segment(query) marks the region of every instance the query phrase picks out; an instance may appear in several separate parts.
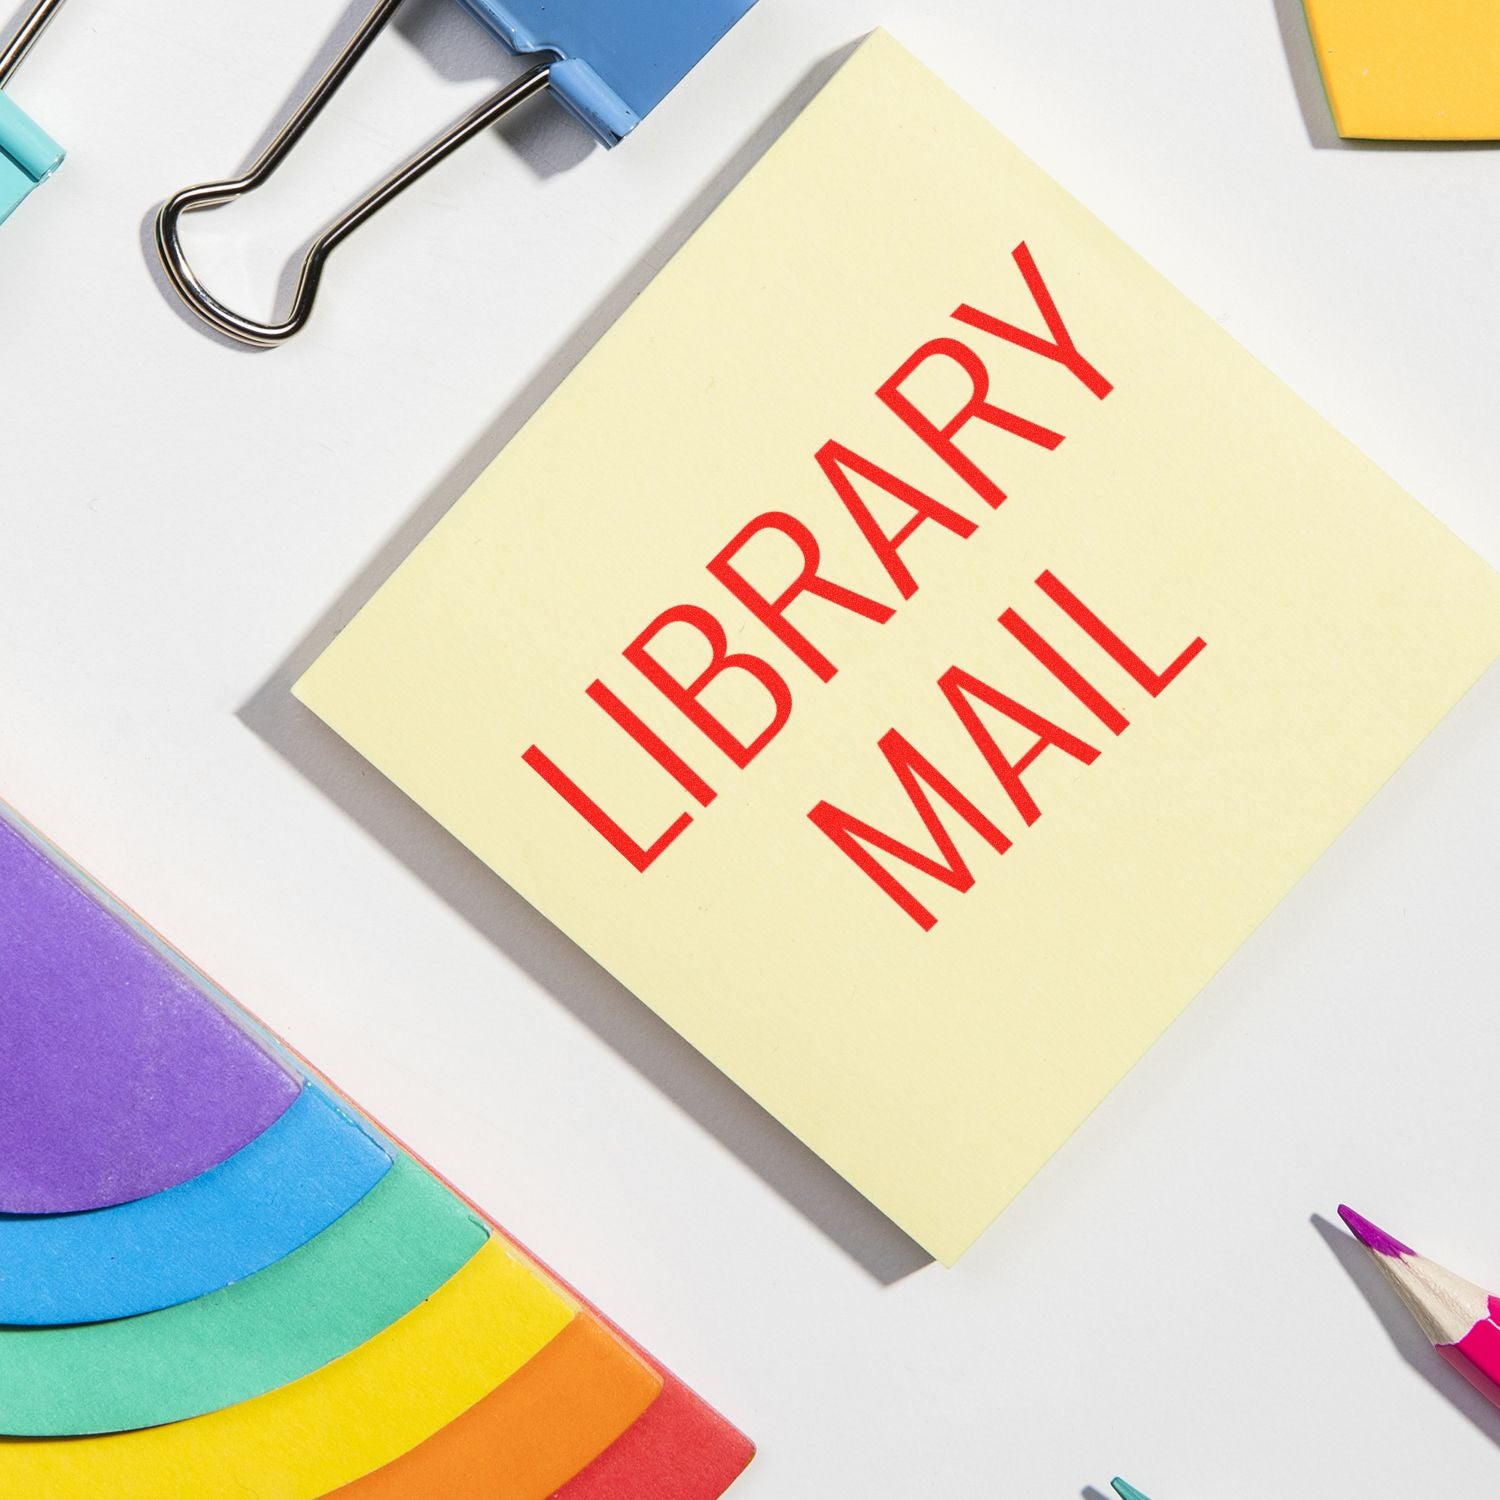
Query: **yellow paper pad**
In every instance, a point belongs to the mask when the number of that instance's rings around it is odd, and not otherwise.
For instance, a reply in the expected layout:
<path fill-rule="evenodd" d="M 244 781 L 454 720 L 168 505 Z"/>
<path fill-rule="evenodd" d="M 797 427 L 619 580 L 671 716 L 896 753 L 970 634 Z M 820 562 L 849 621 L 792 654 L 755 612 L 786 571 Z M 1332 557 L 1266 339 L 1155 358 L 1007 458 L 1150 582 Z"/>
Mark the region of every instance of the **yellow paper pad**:
<path fill-rule="evenodd" d="M 180 1423 L 106 1436 L 48 1440 L 0 1439 L 0 1495 L 50 1500 L 220 1500 L 230 1495 L 265 1500 L 313 1500 L 397 1458 L 459 1416 L 517 1370 L 569 1324 L 577 1311 L 573 1304 L 493 1238 L 431 1298 L 364 1345 L 306 1378 L 240 1405 Z"/>
<path fill-rule="evenodd" d="M 304 677 L 297 695 L 933 1253 L 954 1260 L 1092 1109 L 1500 650 L 1500 579 L 885 34 L 871 38 Z"/>
<path fill-rule="evenodd" d="M 1500 4 L 1494 0 L 1305 0 L 1308 21 L 1337 129 L 1344 137 L 1419 140 L 1487 140 L 1500 138 Z"/>

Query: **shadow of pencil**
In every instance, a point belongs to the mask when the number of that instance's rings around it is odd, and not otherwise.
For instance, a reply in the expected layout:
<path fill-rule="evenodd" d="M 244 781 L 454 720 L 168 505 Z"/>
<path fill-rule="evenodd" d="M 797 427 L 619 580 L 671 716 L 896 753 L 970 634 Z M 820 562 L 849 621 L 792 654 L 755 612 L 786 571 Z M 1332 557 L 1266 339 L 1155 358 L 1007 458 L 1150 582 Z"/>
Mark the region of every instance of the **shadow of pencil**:
<path fill-rule="evenodd" d="M 555 998 L 882 1284 L 889 1285 L 931 1262 L 929 1255 L 659 1018 L 290 696 L 290 687 L 622 312 L 853 50 L 851 46 L 817 64 L 648 252 L 568 337 L 537 376 L 425 499 L 268 680 L 238 711 L 242 722 L 306 776 L 492 944 L 516 962 Z"/>
<path fill-rule="evenodd" d="M 1390 1283 L 1371 1259 L 1369 1254 L 1349 1233 L 1316 1213 L 1309 1220 L 1367 1300 L 1402 1359 L 1457 1408 L 1492 1441 L 1500 1446 L 1500 1411 L 1439 1357 Z"/>
<path fill-rule="evenodd" d="M 1117 1500 L 1117 1496 L 1112 1492 L 1108 1494 L 1089 1484 L 1081 1492 L 1081 1500 Z"/>
<path fill-rule="evenodd" d="M 1321 70 L 1309 27 L 1303 0 L 1272 0 L 1298 104 L 1309 140 L 1318 149 L 1381 151 L 1451 151 L 1494 149 L 1494 143 L 1485 141 L 1369 140 L 1341 137 L 1338 133 L 1323 82 Z"/>

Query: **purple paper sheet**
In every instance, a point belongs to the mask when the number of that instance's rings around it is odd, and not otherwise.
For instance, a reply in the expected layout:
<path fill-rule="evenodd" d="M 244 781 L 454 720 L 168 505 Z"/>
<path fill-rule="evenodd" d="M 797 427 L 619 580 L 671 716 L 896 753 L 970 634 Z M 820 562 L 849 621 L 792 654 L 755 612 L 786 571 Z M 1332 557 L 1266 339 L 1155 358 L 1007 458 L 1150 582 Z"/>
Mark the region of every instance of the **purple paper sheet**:
<path fill-rule="evenodd" d="M 103 1208 L 169 1189 L 226 1160 L 278 1119 L 295 1099 L 301 1084 L 255 1038 L 235 1025 L 219 1006 L 0 816 L 0 1213 L 58 1213 Z"/>

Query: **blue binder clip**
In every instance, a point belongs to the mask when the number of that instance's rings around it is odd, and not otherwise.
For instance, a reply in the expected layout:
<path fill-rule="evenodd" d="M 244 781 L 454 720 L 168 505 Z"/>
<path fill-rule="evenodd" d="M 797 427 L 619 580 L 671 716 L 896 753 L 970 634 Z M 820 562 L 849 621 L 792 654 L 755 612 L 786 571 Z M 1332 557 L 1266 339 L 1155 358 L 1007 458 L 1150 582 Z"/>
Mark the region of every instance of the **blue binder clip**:
<path fill-rule="evenodd" d="M 231 310 L 205 290 L 184 256 L 178 226 L 182 214 L 224 205 L 261 185 L 280 165 L 400 5 L 401 0 L 379 0 L 349 43 L 243 177 L 191 187 L 176 194 L 163 205 L 156 222 L 156 245 L 170 283 L 191 310 L 215 330 L 245 344 L 271 348 L 291 338 L 307 324 L 328 255 L 373 214 L 454 151 L 535 96 L 549 91 L 608 148 L 617 144 L 649 113 L 756 2 L 752 0 L 461 0 L 514 53 L 540 57 L 539 64 L 479 106 L 363 198 L 319 235 L 306 254 L 288 315 L 281 323 L 261 323 Z"/>
<path fill-rule="evenodd" d="M 56 171 L 64 159 L 65 150 L 39 127 L 3 90 L 59 7 L 63 0 L 39 0 L 0 56 L 0 223 L 4 222 L 36 187 Z"/>

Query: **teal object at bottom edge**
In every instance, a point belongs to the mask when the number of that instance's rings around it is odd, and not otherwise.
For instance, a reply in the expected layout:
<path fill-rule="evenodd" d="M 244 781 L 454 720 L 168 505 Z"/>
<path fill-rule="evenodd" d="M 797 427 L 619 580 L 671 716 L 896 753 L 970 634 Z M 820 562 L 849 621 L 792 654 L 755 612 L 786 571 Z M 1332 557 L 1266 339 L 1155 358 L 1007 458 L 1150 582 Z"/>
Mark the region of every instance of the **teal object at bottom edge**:
<path fill-rule="evenodd" d="M 1121 1500 L 1150 1500 L 1142 1492 L 1124 1480 L 1116 1477 L 1112 1482 L 1112 1486 Z"/>

